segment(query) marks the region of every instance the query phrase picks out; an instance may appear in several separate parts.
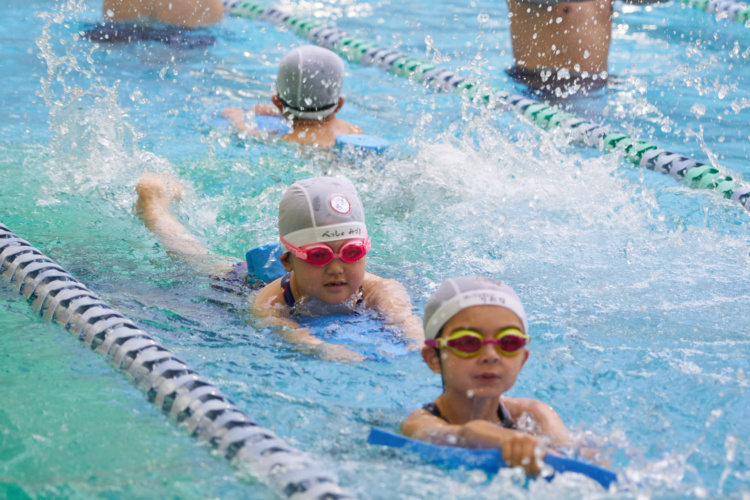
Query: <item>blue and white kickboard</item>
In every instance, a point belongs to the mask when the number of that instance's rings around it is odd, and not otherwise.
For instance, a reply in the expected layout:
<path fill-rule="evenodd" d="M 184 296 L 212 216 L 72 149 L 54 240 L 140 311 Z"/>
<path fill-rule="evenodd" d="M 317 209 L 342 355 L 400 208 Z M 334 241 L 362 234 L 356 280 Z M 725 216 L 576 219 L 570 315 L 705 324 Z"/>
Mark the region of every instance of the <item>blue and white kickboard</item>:
<path fill-rule="evenodd" d="M 507 467 L 503 460 L 501 451 L 497 449 L 472 449 L 448 446 L 441 446 L 416 440 L 375 427 L 373 427 L 366 441 L 370 444 L 402 448 L 415 453 L 428 462 L 432 464 L 449 468 L 455 468 L 462 467 L 480 469 L 489 474 L 495 474 L 501 467 Z M 612 472 L 603 468 L 575 460 L 547 454 L 543 461 L 557 472 L 575 472 L 587 476 L 596 481 L 606 488 L 617 481 L 617 476 Z"/>
<path fill-rule="evenodd" d="M 374 136 L 362 134 L 344 134 L 336 136 L 334 150 L 338 155 L 350 161 L 358 161 L 362 159 L 366 156 L 377 155 L 383 155 L 389 147 L 389 142 L 382 138 Z"/>

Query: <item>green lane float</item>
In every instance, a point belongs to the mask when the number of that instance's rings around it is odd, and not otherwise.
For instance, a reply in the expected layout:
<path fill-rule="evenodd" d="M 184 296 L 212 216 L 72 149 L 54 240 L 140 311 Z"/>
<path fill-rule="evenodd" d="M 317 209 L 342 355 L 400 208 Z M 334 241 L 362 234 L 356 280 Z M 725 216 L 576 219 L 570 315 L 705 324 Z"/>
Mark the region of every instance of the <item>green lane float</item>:
<path fill-rule="evenodd" d="M 750 186 L 742 185 L 730 176 L 709 165 L 701 163 L 691 158 L 662 149 L 655 145 L 612 130 L 610 126 L 589 121 L 550 105 L 486 85 L 477 80 L 464 77 L 432 63 L 420 60 L 393 49 L 384 48 L 367 40 L 347 34 L 343 31 L 320 20 L 290 15 L 278 9 L 250 0 L 232 0 L 226 5 L 230 15 L 268 22 L 286 27 L 304 39 L 334 51 L 350 62 L 368 66 L 378 66 L 392 74 L 422 83 L 438 91 L 443 91 L 470 98 L 492 107 L 501 104 L 508 106 L 544 130 L 564 129 L 571 139 L 588 147 L 620 152 L 628 161 L 638 166 L 670 175 L 694 188 L 715 190 L 725 197 L 741 204 L 745 209 L 750 210 Z M 706 9 L 728 9 L 740 16 L 747 16 L 747 10 L 726 7 L 730 0 L 714 1 L 706 1 Z"/>

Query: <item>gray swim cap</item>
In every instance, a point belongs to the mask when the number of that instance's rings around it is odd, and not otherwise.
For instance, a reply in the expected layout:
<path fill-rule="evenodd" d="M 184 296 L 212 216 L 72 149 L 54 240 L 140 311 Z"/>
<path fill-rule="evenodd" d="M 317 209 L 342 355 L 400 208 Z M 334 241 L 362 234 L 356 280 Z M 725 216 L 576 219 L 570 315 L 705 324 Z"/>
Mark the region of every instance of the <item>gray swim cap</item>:
<path fill-rule="evenodd" d="M 335 177 L 316 177 L 298 181 L 292 184 L 283 195 L 279 208 L 279 233 L 290 243 L 298 247 L 306 244 L 327 242 L 336 240 L 367 237 L 364 212 L 362 202 L 354 186 L 348 179 Z M 289 250 L 281 243 L 282 251 Z"/>
<path fill-rule="evenodd" d="M 489 278 L 481 277 L 459 277 L 448 279 L 444 281 L 426 303 L 423 320 L 425 339 L 434 339 L 445 324 L 455 315 L 464 309 L 474 306 L 491 305 L 507 308 L 516 314 L 522 322 L 524 333 L 528 334 L 528 325 L 524 308 L 517 294 L 507 285 Z"/>
<path fill-rule="evenodd" d="M 333 52 L 327 49 L 312 45 L 307 45 L 292 50 L 283 58 L 280 64 L 276 85 L 278 95 L 285 103 L 285 111 L 300 119 L 320 120 L 333 113 L 339 101 L 343 84 L 344 64 L 341 58 Z"/>

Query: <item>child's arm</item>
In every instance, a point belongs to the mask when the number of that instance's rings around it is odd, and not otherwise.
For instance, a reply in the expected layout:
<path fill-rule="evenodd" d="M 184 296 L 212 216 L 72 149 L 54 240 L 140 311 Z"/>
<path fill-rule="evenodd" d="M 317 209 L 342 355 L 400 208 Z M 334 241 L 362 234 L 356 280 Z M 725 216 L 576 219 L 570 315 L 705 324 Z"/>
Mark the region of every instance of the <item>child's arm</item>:
<path fill-rule="evenodd" d="M 346 362 L 363 361 L 365 356 L 339 345 L 326 342 L 316 337 L 306 328 L 302 328 L 297 322 L 290 318 L 282 316 L 283 308 L 278 298 L 282 293 L 280 287 L 280 278 L 264 287 L 254 300 L 253 305 L 256 314 L 266 326 L 278 326 L 283 328 L 276 329 L 282 338 L 296 345 L 310 348 L 319 353 L 323 359 L 328 360 Z"/>
<path fill-rule="evenodd" d="M 415 315 L 406 289 L 397 281 L 383 278 L 367 273 L 365 277 L 364 287 L 365 291 L 364 296 L 367 307 L 380 309 L 385 315 L 388 321 L 400 328 L 404 336 L 413 341 L 409 344 L 409 349 L 421 349 L 425 339 L 421 320 Z"/>
<path fill-rule="evenodd" d="M 522 466 L 528 476 L 537 476 L 541 470 L 541 460 L 545 453 L 542 441 L 534 436 L 518 431 L 501 427 L 491 422 L 483 420 L 475 420 L 462 425 L 452 425 L 422 409 L 413 412 L 401 425 L 401 431 L 406 436 L 440 445 L 457 446 L 471 448 L 499 448 L 502 452 L 503 459 L 509 467 Z"/>
<path fill-rule="evenodd" d="M 144 171 L 136 188 L 138 198 L 135 206 L 136 212 L 143 220 L 147 228 L 153 232 L 161 244 L 166 250 L 187 261 L 198 270 L 209 273 L 223 274 L 229 270 L 234 262 L 227 258 L 215 256 L 170 213 L 169 206 L 173 200 L 180 200 L 183 194 L 183 188 L 175 177 L 167 174 L 156 174 Z"/>
<path fill-rule="evenodd" d="M 258 130 L 247 125 L 245 118 L 246 112 L 244 108 L 238 107 L 228 107 L 223 109 L 221 113 L 223 117 L 230 121 L 230 122 L 238 131 L 257 134 Z"/>
<path fill-rule="evenodd" d="M 239 131 L 257 135 L 261 134 L 257 127 L 249 125 L 246 121 L 246 109 L 239 107 L 227 107 L 222 110 L 221 114 L 225 118 Z M 264 104 L 261 104 L 254 106 L 253 111 L 255 115 L 264 115 L 268 116 L 273 115 L 280 115 L 279 111 L 274 105 Z"/>

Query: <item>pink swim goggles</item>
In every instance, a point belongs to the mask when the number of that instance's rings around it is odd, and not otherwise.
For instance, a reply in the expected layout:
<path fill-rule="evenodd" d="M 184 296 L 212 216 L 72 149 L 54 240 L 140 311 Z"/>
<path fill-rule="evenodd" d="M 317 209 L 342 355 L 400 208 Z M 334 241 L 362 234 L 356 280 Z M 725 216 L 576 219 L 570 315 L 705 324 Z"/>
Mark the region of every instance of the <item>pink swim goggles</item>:
<path fill-rule="evenodd" d="M 314 243 L 297 247 L 288 242 L 283 236 L 280 236 L 280 240 L 289 251 L 298 258 L 313 265 L 320 266 L 325 266 L 336 258 L 340 258 L 343 261 L 349 263 L 355 262 L 361 259 L 367 254 L 371 247 L 370 239 L 353 239 L 348 241 L 340 248 L 337 254 L 327 245 L 320 243 Z"/>

